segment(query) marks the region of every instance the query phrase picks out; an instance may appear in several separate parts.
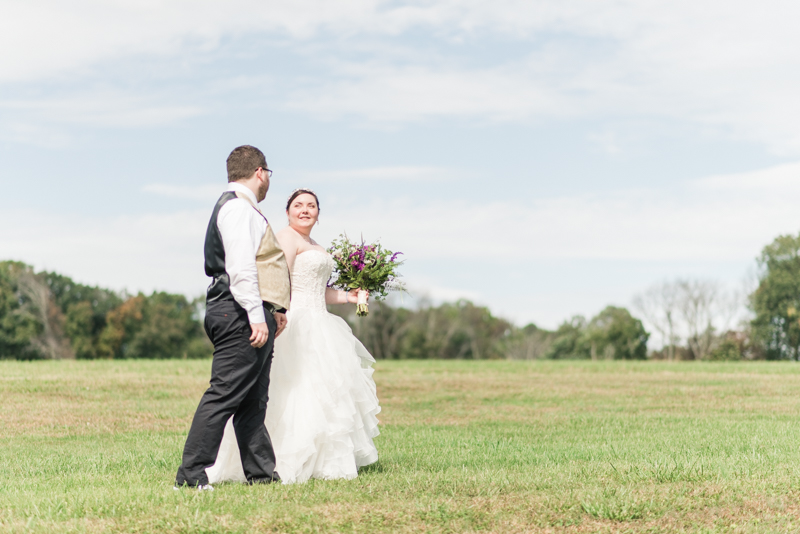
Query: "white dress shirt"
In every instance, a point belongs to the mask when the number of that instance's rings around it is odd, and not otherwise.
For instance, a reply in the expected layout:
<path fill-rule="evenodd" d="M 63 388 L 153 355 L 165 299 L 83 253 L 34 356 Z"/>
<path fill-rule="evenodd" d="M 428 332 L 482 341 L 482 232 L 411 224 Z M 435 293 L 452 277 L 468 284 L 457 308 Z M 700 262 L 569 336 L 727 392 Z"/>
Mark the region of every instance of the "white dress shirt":
<path fill-rule="evenodd" d="M 230 280 L 230 290 L 236 302 L 247 311 L 249 322 L 253 324 L 265 322 L 265 315 L 259 289 L 256 262 L 256 255 L 267 227 L 266 219 L 243 199 L 235 198 L 225 203 L 218 213 L 217 225 L 221 235 L 225 256 L 225 268 Z M 254 205 L 258 205 L 256 197 L 250 189 L 243 185 L 233 182 L 229 184 L 228 191 L 245 194 Z"/>

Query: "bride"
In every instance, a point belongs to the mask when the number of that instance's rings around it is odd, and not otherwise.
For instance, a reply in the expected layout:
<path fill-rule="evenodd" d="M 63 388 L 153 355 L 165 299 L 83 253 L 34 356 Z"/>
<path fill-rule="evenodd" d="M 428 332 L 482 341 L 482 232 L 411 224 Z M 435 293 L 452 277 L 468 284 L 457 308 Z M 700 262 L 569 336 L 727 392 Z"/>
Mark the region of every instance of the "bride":
<path fill-rule="evenodd" d="M 379 434 L 376 415 L 380 412 L 371 366 L 375 361 L 341 318 L 327 312 L 326 304 L 357 302 L 357 291 L 343 292 L 326 287 L 335 264 L 325 249 L 311 238 L 310 233 L 319 216 L 319 203 L 316 194 L 307 188 L 292 192 L 286 207 L 289 225 L 277 234 L 292 275 L 291 308 L 287 315 L 288 324 L 275 343 L 265 424 L 273 443 L 277 461 L 277 471 L 284 483 L 304 482 L 311 478 L 329 479 L 356 478 L 358 468 L 376 462 L 378 457 L 373 438 Z M 229 419 L 215 465 L 207 469 L 209 482 L 236 481 L 246 482 L 232 425 Z"/>

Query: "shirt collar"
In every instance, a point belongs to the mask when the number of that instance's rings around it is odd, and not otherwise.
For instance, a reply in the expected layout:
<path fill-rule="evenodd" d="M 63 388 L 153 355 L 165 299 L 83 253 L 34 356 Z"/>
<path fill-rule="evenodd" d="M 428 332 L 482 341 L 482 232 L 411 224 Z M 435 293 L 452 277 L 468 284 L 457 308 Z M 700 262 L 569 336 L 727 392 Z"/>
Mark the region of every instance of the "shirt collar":
<path fill-rule="evenodd" d="M 230 182 L 227 191 L 239 192 L 242 193 L 248 197 L 251 201 L 254 206 L 258 205 L 257 199 L 254 193 L 247 187 L 243 185 L 236 182 Z"/>

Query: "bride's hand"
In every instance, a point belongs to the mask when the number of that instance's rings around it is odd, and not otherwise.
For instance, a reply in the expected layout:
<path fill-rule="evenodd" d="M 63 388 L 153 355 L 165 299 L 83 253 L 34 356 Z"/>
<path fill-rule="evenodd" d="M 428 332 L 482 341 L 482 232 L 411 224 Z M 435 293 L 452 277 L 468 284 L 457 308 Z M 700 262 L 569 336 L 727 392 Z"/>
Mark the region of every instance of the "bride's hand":
<path fill-rule="evenodd" d="M 276 312 L 274 316 L 276 320 L 277 330 L 276 328 L 275 338 L 277 338 L 283 331 L 286 328 L 288 321 L 285 314 Z"/>
<path fill-rule="evenodd" d="M 358 295 L 359 289 L 354 289 L 347 292 L 347 302 L 350 303 L 354 303 L 354 304 L 358 302 Z M 367 300 L 369 300 L 369 292 L 365 291 L 367 295 Z"/>

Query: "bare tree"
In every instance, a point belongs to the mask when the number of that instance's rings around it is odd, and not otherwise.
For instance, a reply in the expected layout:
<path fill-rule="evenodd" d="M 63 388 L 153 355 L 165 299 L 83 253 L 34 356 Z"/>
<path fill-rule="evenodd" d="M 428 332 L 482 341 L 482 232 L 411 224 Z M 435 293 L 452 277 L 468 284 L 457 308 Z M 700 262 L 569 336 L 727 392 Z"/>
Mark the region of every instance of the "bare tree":
<path fill-rule="evenodd" d="M 694 279 L 678 279 L 658 283 L 633 299 L 633 306 L 646 322 L 660 334 L 668 359 L 673 360 L 676 354 L 676 347 L 683 341 L 695 359 L 706 359 L 716 347 L 721 336 L 735 326 L 736 321 L 741 318 L 747 291 L 724 291 L 719 283 L 710 280 Z"/>
<path fill-rule="evenodd" d="M 716 339 L 714 321 L 718 316 L 723 304 L 718 283 L 706 280 L 679 280 L 677 284 L 679 291 L 679 310 L 686 329 L 686 340 L 689 348 L 693 353 L 696 359 L 702 360 L 706 358 L 713 349 Z"/>
<path fill-rule="evenodd" d="M 19 291 L 26 301 L 25 307 L 27 312 L 34 316 L 42 326 L 42 332 L 36 337 L 31 339 L 31 345 L 49 359 L 75 358 L 63 331 L 63 315 L 54 301 L 49 287 L 45 281 L 29 270 L 24 270 L 19 273 L 18 282 Z"/>
<path fill-rule="evenodd" d="M 651 287 L 644 293 L 636 296 L 633 301 L 633 306 L 660 335 L 664 346 L 667 350 L 668 360 L 675 360 L 675 346 L 679 341 L 677 319 L 679 296 L 679 283 L 664 281 Z"/>
<path fill-rule="evenodd" d="M 530 326 L 524 328 L 515 336 L 507 342 L 504 351 L 507 358 L 514 360 L 532 360 L 542 358 L 545 354 L 552 343 L 554 334 L 546 330 L 543 330 Z"/>

